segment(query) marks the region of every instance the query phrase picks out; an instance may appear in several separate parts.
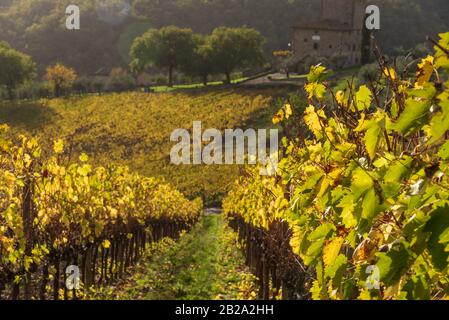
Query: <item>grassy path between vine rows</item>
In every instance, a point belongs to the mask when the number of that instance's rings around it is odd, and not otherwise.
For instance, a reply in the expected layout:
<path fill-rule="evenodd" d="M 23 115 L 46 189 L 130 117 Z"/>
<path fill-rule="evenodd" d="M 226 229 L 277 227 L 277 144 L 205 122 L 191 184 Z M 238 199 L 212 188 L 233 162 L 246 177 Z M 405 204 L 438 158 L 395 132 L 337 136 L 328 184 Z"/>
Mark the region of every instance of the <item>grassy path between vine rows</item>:
<path fill-rule="evenodd" d="M 176 242 L 166 239 L 152 248 L 151 252 L 133 271 L 131 277 L 112 287 L 106 288 L 102 293 L 97 293 L 101 298 L 108 299 L 143 300 L 190 300 L 255 299 L 255 278 L 251 274 L 245 264 L 244 258 L 237 242 L 237 235 L 228 227 L 224 217 L 217 214 L 206 214 L 194 228 L 191 232 L 185 234 Z"/>

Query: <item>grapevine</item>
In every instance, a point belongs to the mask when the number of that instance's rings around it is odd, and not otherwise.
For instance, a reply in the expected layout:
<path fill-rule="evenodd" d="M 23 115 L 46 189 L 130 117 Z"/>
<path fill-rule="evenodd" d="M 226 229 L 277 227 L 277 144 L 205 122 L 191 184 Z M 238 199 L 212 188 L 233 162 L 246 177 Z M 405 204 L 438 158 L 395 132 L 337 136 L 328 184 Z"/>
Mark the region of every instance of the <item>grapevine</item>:
<path fill-rule="evenodd" d="M 130 266 L 136 263 L 144 252 L 147 243 L 167 237 L 176 238 L 182 230 L 187 230 L 197 221 L 202 210 L 202 200 L 190 201 L 163 181 L 138 175 L 121 166 L 92 167 L 86 154 L 81 154 L 79 161 L 65 165 L 66 155 L 63 140 L 55 141 L 50 157 L 43 157 L 41 149 L 36 139 L 23 136 L 15 139 L 5 125 L 0 130 L 0 296 L 15 299 L 41 299 L 80 298 L 87 290 L 121 277 Z M 81 287 L 69 291 L 63 281 L 66 277 L 65 269 L 71 265 L 80 268 Z"/>
<path fill-rule="evenodd" d="M 449 33 L 442 34 L 434 54 L 417 62 L 416 72 L 400 72 L 376 50 L 379 66 L 378 77 L 359 86 L 349 82 L 345 90 L 334 90 L 329 84 L 329 71 L 322 65 L 312 67 L 305 86 L 307 105 L 286 105 L 273 120 L 277 122 L 282 121 L 286 136 L 284 140 L 284 155 L 275 177 L 258 177 L 256 171 L 248 170 L 248 174 L 240 179 L 225 201 L 224 208 L 232 224 L 241 230 L 253 229 L 265 234 L 265 239 L 276 238 L 285 240 L 285 249 L 295 257 L 277 256 L 274 264 L 267 264 L 271 276 L 283 276 L 279 270 L 287 263 L 296 263 L 298 272 L 304 280 L 298 284 L 283 279 L 279 282 L 265 277 L 262 281 L 278 290 L 289 291 L 306 290 L 311 298 L 343 300 L 348 299 L 444 299 L 449 297 L 449 170 L 449 77 Z M 242 237 L 245 244 L 263 252 L 258 257 L 270 255 L 274 251 L 259 239 Z M 287 231 L 281 232 L 273 226 L 280 223 L 287 224 Z"/>

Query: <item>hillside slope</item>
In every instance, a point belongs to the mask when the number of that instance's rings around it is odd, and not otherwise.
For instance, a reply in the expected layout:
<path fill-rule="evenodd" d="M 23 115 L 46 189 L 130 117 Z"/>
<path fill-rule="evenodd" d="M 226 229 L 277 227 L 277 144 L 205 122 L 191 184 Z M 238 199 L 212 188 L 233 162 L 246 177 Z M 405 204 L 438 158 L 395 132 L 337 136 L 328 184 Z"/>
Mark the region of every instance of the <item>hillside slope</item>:
<path fill-rule="evenodd" d="M 114 94 L 99 96 L 75 97 L 64 99 L 42 100 L 30 102 L 0 102 L 0 123 L 9 124 L 15 132 L 34 134 L 39 137 L 40 143 L 50 149 L 54 139 L 63 138 L 72 148 L 72 160 L 81 152 L 86 152 L 95 163 L 106 165 L 112 163 L 124 164 L 145 175 L 165 178 L 190 197 L 203 196 L 207 203 L 217 203 L 226 192 L 229 184 L 234 181 L 239 172 L 238 166 L 192 166 L 188 165 L 176 166 L 170 163 L 170 152 L 175 143 L 170 142 L 170 135 L 174 129 L 192 129 L 193 121 L 202 121 L 204 130 L 208 128 L 229 129 L 271 126 L 271 116 L 276 108 L 273 99 L 279 92 L 268 90 L 263 91 L 235 90 L 212 90 L 204 92 L 155 94 L 135 93 Z"/>

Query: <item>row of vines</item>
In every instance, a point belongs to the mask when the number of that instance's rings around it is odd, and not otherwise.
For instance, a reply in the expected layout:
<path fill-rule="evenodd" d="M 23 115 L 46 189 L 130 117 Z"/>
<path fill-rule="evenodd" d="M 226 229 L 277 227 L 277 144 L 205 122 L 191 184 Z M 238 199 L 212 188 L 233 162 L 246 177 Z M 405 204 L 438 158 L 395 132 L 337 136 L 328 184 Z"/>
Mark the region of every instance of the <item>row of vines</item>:
<path fill-rule="evenodd" d="M 189 201 L 165 182 L 131 173 L 126 167 L 113 166 L 105 167 L 93 167 L 84 153 L 75 161 L 70 161 L 70 150 L 64 147 L 63 141 L 58 140 L 49 154 L 44 154 L 36 140 L 23 137 L 15 138 L 5 125 L 0 130 L 0 299 L 77 299 L 86 297 L 90 290 L 120 278 L 130 266 L 134 265 L 143 254 L 147 245 L 164 237 L 176 238 L 182 231 L 187 230 L 198 220 L 202 207 L 202 200 Z M 74 277 L 70 283 L 68 277 Z"/>
<path fill-rule="evenodd" d="M 223 205 L 232 226 L 240 230 L 241 238 L 247 249 L 248 261 L 259 274 L 263 298 L 276 298 L 280 290 L 284 298 L 299 299 L 444 299 L 449 298 L 449 91 L 449 34 L 442 34 L 439 42 L 434 41 L 436 54 L 406 66 L 400 73 L 393 62 L 389 61 L 375 48 L 379 66 L 377 77 L 358 87 L 349 80 L 344 90 L 333 89 L 329 84 L 330 72 L 320 65 L 311 68 L 305 88 L 308 102 L 306 107 L 287 102 L 272 121 L 282 124 L 285 133 L 283 158 L 274 177 L 259 177 L 251 168 L 236 184 Z"/>

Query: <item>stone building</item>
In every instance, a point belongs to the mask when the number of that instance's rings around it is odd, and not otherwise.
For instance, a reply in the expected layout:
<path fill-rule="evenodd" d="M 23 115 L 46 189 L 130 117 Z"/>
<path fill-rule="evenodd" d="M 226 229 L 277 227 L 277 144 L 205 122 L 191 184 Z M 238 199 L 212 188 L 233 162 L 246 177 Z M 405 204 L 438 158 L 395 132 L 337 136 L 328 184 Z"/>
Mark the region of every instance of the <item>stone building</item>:
<path fill-rule="evenodd" d="M 366 2 L 365 0 L 321 0 L 321 8 L 320 19 L 309 21 L 294 27 L 294 33 L 292 47 L 297 61 L 303 61 L 308 57 L 313 56 L 339 59 L 342 67 L 357 65 L 361 63 L 363 33 Z"/>

